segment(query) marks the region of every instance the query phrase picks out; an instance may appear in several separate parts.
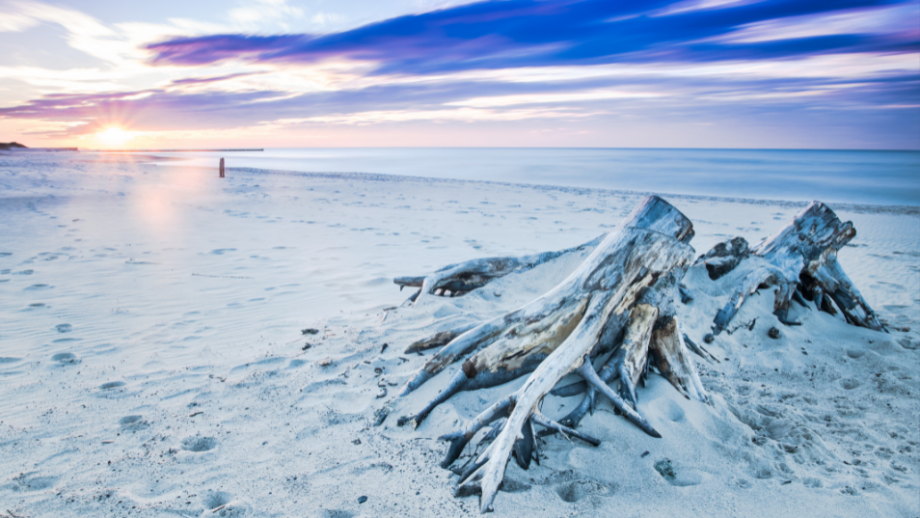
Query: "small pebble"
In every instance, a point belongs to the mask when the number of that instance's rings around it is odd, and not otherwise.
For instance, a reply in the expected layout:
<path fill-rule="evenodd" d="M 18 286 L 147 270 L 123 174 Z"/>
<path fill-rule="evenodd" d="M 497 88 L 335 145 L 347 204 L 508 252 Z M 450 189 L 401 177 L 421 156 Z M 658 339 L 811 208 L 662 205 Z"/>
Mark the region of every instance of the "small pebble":
<path fill-rule="evenodd" d="M 711 333 L 706 333 L 708 334 L 704 335 L 703 340 L 705 343 L 709 344 L 713 342 L 715 338 L 713 334 Z"/>
<path fill-rule="evenodd" d="M 775 327 L 771 327 L 768 331 L 767 333 L 770 338 L 776 339 L 780 338 L 781 334 L 779 330 Z"/>
<path fill-rule="evenodd" d="M 320 366 L 326 366 L 331 365 L 332 361 L 330 357 L 326 357 L 316 363 Z"/>
<path fill-rule="evenodd" d="M 365 503 L 368 499 L 368 497 L 366 496 L 359 496 L 357 500 L 359 504 L 361 504 Z"/>
<path fill-rule="evenodd" d="M 307 329 L 302 329 L 301 331 L 303 335 L 314 335 L 319 333 L 319 329 L 309 328 L 305 328 Z"/>

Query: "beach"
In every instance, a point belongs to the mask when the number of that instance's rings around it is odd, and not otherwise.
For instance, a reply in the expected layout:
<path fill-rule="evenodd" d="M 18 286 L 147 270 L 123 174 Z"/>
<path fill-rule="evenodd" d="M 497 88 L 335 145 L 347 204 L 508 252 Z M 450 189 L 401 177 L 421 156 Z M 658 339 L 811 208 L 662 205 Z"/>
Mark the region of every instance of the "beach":
<path fill-rule="evenodd" d="M 222 180 L 215 168 L 154 165 L 151 156 L 0 151 L 0 459 L 0 512 L 16 516 L 262 516 L 269 517 L 478 516 L 478 496 L 454 498 L 457 475 L 438 467 L 447 445 L 437 440 L 523 384 L 525 377 L 491 389 L 460 393 L 436 409 L 418 429 L 396 426 L 396 417 L 416 412 L 448 382 L 453 367 L 403 399 L 395 393 L 432 353 L 404 354 L 407 345 L 438 332 L 500 315 L 538 297 L 563 280 L 585 256 L 573 255 L 503 278 L 460 298 L 424 297 L 414 306 L 391 280 L 400 275 L 424 275 L 448 264 L 480 257 L 516 256 L 577 246 L 614 228 L 648 193 L 358 173 L 306 173 L 230 167 Z M 599 447 L 558 436 L 546 437 L 540 464 L 525 471 L 510 462 L 495 507 L 495 516 L 825 516 L 917 516 L 920 509 L 920 207 L 824 202 L 858 231 L 837 259 L 891 332 L 883 333 L 849 325 L 841 318 L 797 305 L 792 313 L 803 325 L 789 328 L 776 321 L 770 292 L 750 297 L 734 320 L 741 325 L 707 345 L 719 362 L 694 358 L 712 404 L 687 400 L 655 373 L 639 392 L 639 409 L 664 436 L 654 440 L 601 403 L 579 428 L 603 441 Z M 756 243 L 786 225 L 807 203 L 664 194 L 664 198 L 693 220 L 696 255 L 735 235 Z M 677 309 L 685 332 L 699 343 L 739 278 L 735 273 L 713 282 L 698 265 L 683 278 L 695 298 Z M 560 417 L 580 399 L 547 396 L 543 413 Z"/>

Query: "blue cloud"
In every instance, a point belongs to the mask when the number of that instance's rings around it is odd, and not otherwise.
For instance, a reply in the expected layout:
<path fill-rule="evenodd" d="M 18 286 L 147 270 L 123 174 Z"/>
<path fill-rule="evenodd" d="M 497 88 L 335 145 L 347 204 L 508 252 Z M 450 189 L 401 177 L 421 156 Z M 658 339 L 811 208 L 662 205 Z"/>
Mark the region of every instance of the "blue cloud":
<path fill-rule="evenodd" d="M 418 15 L 404 16 L 329 35 L 292 35 L 256 36 L 228 34 L 170 40 L 149 45 L 154 64 L 201 65 L 233 58 L 259 62 L 311 62 L 330 57 L 346 57 L 378 62 L 380 73 L 427 73 L 475 69 L 495 69 L 526 66 L 569 65 L 620 62 L 642 63 L 666 60 L 698 62 L 728 59 L 758 59 L 849 52 L 895 52 L 920 48 L 917 30 L 900 35 L 863 33 L 835 34 L 742 44 L 718 40 L 754 23 L 779 22 L 791 17 L 861 11 L 910 2 L 890 0 L 766 0 L 752 3 L 730 4 L 716 8 L 674 11 L 674 1 L 660 1 L 628 3 L 605 0 L 561 0 L 553 1 L 513 0 L 496 2 L 481 2 Z"/>

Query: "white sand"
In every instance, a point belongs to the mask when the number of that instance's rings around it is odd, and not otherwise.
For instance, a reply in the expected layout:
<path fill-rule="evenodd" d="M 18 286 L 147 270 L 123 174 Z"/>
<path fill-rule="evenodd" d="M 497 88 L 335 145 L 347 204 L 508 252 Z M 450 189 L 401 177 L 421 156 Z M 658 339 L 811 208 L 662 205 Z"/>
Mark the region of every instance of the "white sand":
<path fill-rule="evenodd" d="M 460 299 L 429 298 L 421 305 L 386 311 L 409 296 L 390 282 L 393 276 L 424 274 L 449 263 L 480 256 L 515 255 L 571 247 L 614 226 L 641 198 L 633 193 L 354 175 L 305 175 L 233 170 L 222 180 L 211 170 L 147 166 L 116 155 L 106 162 L 87 154 L 19 152 L 0 155 L 0 511 L 22 516 L 452 516 L 478 513 L 478 497 L 452 498 L 455 475 L 438 467 L 446 446 L 435 439 L 524 382 L 457 395 L 434 411 L 418 430 L 395 427 L 396 417 L 416 411 L 445 384 L 453 368 L 400 401 L 392 396 L 425 358 L 401 353 L 407 344 L 431 333 L 510 310 L 546 291 L 576 266 L 576 257 L 505 278 Z M 665 438 L 652 439 L 614 413 L 606 402 L 581 427 L 604 442 L 600 447 L 548 437 L 541 465 L 524 472 L 511 462 L 494 508 L 499 516 L 905 516 L 920 516 L 920 380 L 920 215 L 916 209 L 841 206 L 829 202 L 841 218 L 854 220 L 859 235 L 838 258 L 871 305 L 892 324 L 912 331 L 884 334 L 849 326 L 838 318 L 794 305 L 803 326 L 790 328 L 776 322 L 769 293 L 750 298 L 733 322 L 757 322 L 709 345 L 722 363 L 698 363 L 703 382 L 714 398 L 712 407 L 686 400 L 657 374 L 640 394 L 640 409 Z M 735 234 L 755 242 L 787 223 L 802 205 L 665 196 L 694 221 L 698 253 Z M 679 313 L 688 334 L 699 341 L 738 276 L 712 281 L 696 267 L 685 278 L 697 298 Z M 543 412 L 560 417 L 579 400 L 547 397 Z M 394 411 L 382 426 L 372 427 L 375 412 L 389 402 Z M 677 476 L 669 483 L 653 467 L 667 459 Z M 772 325 L 783 333 L 777 341 L 765 336 Z M 301 336 L 303 328 L 319 328 L 320 334 Z"/>

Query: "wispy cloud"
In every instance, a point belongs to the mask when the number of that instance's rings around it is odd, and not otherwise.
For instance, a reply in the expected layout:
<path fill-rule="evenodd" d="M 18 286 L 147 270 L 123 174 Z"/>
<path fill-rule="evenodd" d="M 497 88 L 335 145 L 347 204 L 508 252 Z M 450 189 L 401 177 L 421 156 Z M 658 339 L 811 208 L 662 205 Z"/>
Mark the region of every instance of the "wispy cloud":
<path fill-rule="evenodd" d="M 833 125 L 848 124 L 854 133 L 919 136 L 917 100 L 920 94 L 920 5 L 912 0 L 699 0 L 628 3 L 605 0 L 515 0 L 473 3 L 397 17 L 330 34 L 285 31 L 287 21 L 321 28 L 325 14 L 280 0 L 247 0 L 226 11 L 223 22 L 170 18 L 167 23 L 135 21 L 107 25 L 76 11 L 36 3 L 12 2 L 11 14 L 0 19 L 0 31 L 23 31 L 45 22 L 65 27 L 69 44 L 110 64 L 106 67 L 54 71 L 32 66 L 0 68 L 0 75 L 35 87 L 44 95 L 13 103 L 0 101 L 0 119 L 44 121 L 51 136 L 76 136 L 96 131 L 115 120 L 128 120 L 134 130 L 155 132 L 257 127 L 261 133 L 310 125 L 341 126 L 506 123 L 525 120 L 570 122 L 634 120 L 682 120 L 743 126 L 762 120 L 800 120 L 807 114 L 834 112 Z M 890 115 L 868 120 L 865 114 L 877 107 Z"/>
<path fill-rule="evenodd" d="M 897 31 L 892 35 L 886 26 L 917 10 L 910 4 L 890 7 L 894 2 L 882 0 L 811 1 L 765 0 L 760 2 L 720 4 L 701 9 L 665 11 L 673 2 L 622 3 L 605 0 L 558 1 L 514 0 L 499 2 L 483 2 L 417 15 L 401 17 L 330 35 L 291 34 L 272 36 L 252 36 L 231 34 L 175 39 L 149 45 L 153 64 L 202 65 L 233 59 L 251 62 L 309 63 L 333 57 L 375 62 L 380 73 L 426 73 L 461 70 L 621 62 L 644 63 L 664 60 L 696 62 L 807 56 L 817 54 L 869 51 L 879 52 L 902 51 L 919 43 L 917 31 Z M 807 22 L 826 22 L 806 30 Z"/>

